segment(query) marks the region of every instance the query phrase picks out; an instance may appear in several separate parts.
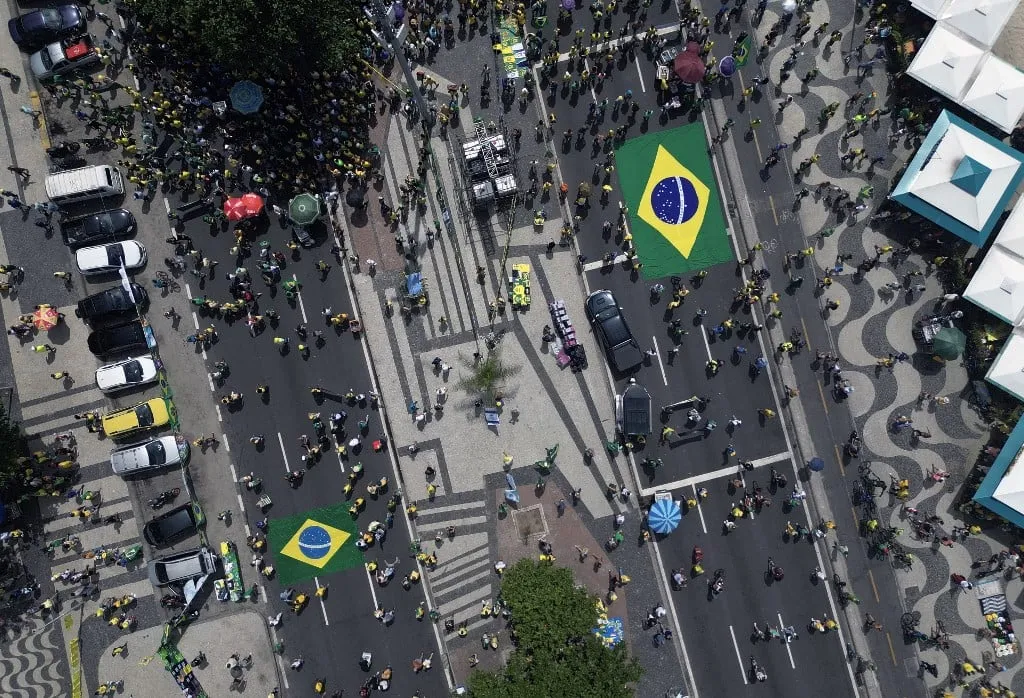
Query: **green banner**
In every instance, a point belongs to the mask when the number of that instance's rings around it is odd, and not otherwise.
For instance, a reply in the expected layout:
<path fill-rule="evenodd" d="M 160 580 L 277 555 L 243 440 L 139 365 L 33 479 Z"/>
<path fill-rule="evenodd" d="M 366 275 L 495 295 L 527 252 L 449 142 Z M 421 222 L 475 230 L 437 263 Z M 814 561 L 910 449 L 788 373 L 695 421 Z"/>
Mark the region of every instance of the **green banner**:
<path fill-rule="evenodd" d="M 616 153 L 620 175 L 629 172 L 629 177 L 619 177 L 629 211 L 630 227 L 638 256 L 643 264 L 642 272 L 645 278 L 656 278 L 695 271 L 735 260 L 711 166 L 702 124 L 697 123 L 665 131 L 629 139 Z"/>
<path fill-rule="evenodd" d="M 286 586 L 318 576 L 363 565 L 363 556 L 355 545 L 359 533 L 346 504 L 338 504 L 271 521 L 268 537 L 272 550 L 278 551 L 274 562 L 281 584 Z"/>

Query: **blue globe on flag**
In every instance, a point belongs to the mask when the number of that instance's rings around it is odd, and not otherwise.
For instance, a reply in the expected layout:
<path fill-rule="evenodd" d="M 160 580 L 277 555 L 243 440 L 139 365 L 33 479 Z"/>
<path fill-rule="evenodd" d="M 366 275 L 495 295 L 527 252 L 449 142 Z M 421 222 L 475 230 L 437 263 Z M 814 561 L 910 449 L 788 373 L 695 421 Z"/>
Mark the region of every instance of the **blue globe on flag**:
<path fill-rule="evenodd" d="M 317 525 L 311 525 L 304 529 L 301 533 L 298 539 L 298 546 L 303 554 L 312 559 L 320 559 L 327 555 L 330 551 L 332 546 L 330 534 L 322 527 Z"/>
<path fill-rule="evenodd" d="M 697 213 L 699 205 L 698 195 L 694 186 L 687 178 L 680 176 L 662 178 L 652 189 L 650 195 L 650 207 L 658 219 L 667 224 L 674 225 L 682 224 L 688 221 Z"/>

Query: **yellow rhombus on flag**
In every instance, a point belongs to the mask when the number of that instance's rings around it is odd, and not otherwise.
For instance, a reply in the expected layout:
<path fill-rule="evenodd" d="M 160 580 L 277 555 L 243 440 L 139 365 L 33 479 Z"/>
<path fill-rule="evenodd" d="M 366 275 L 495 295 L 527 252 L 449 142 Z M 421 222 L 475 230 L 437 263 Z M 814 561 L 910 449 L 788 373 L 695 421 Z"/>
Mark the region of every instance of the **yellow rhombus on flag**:
<path fill-rule="evenodd" d="M 647 183 L 636 214 L 673 245 L 684 258 L 688 258 L 695 244 L 704 221 L 710 192 L 709 188 L 660 144 Z"/>

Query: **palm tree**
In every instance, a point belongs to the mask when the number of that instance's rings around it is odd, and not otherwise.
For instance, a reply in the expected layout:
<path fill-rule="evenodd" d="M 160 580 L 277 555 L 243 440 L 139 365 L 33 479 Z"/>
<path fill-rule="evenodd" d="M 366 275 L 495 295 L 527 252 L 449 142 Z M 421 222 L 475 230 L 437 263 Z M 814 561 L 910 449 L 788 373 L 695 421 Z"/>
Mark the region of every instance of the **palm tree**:
<path fill-rule="evenodd" d="M 492 402 L 502 391 L 507 381 L 520 372 L 520 367 L 508 364 L 502 358 L 500 348 L 495 348 L 479 361 L 475 362 L 460 355 L 460 360 L 470 372 L 456 383 L 456 387 L 469 393 L 479 395 L 484 398 L 486 402 Z"/>

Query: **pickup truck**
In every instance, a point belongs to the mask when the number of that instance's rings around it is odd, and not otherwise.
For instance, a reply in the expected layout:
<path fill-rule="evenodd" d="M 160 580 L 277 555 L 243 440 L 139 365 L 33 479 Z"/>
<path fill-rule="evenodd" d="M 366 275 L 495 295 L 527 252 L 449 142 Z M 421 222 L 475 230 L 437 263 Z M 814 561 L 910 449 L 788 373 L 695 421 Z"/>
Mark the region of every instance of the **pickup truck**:
<path fill-rule="evenodd" d="M 100 60 L 100 55 L 96 52 L 93 38 L 87 34 L 65 39 L 49 44 L 31 55 L 29 60 L 32 72 L 39 81 L 51 80 L 55 77 L 95 64 Z"/>

